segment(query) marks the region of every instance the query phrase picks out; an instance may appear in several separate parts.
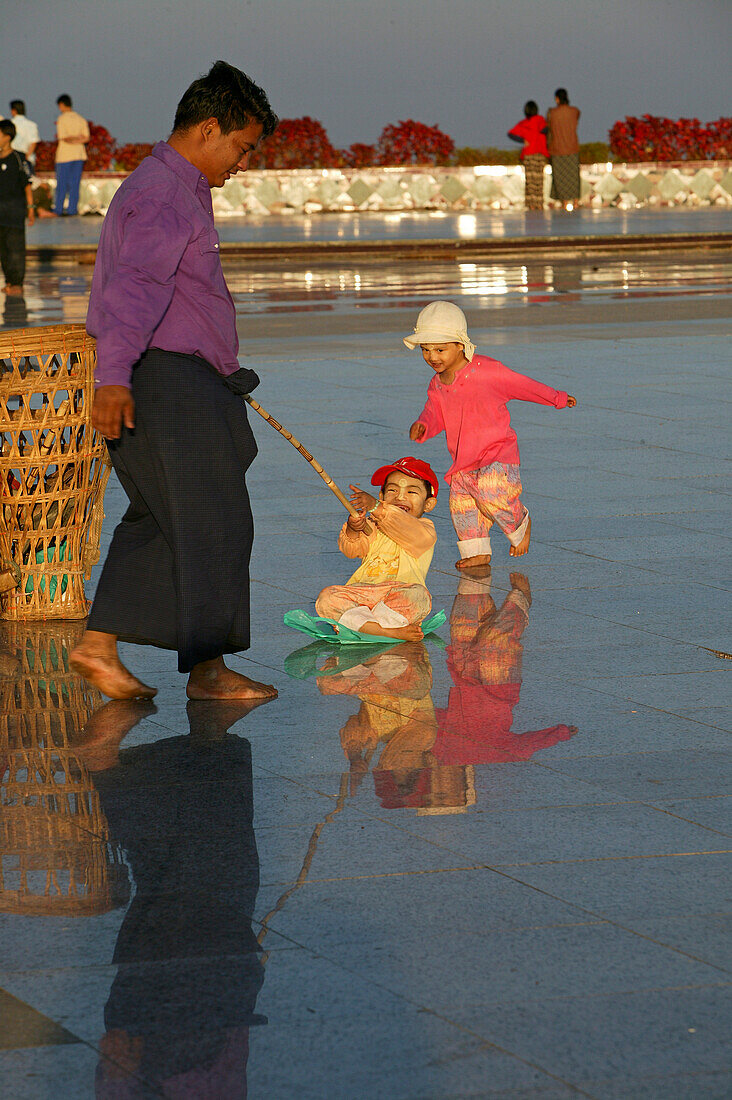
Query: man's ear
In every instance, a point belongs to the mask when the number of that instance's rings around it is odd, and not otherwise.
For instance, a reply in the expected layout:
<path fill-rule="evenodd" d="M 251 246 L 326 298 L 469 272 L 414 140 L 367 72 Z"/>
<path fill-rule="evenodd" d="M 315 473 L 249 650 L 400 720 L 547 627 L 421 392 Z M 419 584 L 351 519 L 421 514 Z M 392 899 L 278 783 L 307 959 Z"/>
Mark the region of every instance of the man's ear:
<path fill-rule="evenodd" d="M 432 496 L 427 499 L 425 503 L 424 512 L 429 512 L 433 510 L 436 506 L 436 497 Z"/>
<path fill-rule="evenodd" d="M 204 141 L 208 141 L 217 138 L 221 133 L 220 125 L 218 121 L 214 116 L 203 121 L 200 125 L 200 131 Z"/>

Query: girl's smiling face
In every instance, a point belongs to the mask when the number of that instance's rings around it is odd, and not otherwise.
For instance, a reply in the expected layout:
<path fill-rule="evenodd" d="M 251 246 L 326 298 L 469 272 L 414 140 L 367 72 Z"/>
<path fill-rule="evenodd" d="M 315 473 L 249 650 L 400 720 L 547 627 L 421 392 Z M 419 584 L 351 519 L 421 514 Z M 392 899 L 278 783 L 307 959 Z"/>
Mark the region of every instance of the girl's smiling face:
<path fill-rule="evenodd" d="M 445 377 L 445 381 L 451 380 L 456 372 L 467 363 L 464 353 L 464 349 L 462 343 L 446 342 L 445 343 L 420 345 L 425 362 L 438 374 Z"/>

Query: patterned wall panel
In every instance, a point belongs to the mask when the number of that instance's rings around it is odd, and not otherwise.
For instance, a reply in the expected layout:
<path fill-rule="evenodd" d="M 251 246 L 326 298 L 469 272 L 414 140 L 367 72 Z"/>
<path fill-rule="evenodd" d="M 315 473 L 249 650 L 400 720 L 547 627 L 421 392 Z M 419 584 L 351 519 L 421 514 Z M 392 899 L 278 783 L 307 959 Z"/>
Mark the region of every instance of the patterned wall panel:
<path fill-rule="evenodd" d="M 443 209 L 521 209 L 524 201 L 524 178 L 521 166 L 479 166 L 475 168 L 391 168 L 273 171 L 252 171 L 228 181 L 224 188 L 214 190 L 213 202 L 216 215 L 256 214 L 260 215 L 319 211 Z M 625 208 L 646 205 L 732 205 L 732 168 L 728 162 L 692 162 L 680 164 L 598 164 L 581 166 L 581 202 L 594 206 L 616 205 Z M 104 213 L 123 177 L 89 176 L 82 180 L 80 211 Z M 552 176 L 548 168 L 545 174 L 545 195 L 548 203 Z"/>

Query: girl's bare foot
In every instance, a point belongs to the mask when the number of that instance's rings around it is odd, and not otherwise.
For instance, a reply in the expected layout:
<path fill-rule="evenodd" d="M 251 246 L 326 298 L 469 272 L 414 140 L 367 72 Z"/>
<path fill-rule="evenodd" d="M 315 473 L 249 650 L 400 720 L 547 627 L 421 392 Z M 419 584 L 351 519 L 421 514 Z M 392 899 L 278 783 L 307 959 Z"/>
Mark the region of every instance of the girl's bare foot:
<path fill-rule="evenodd" d="M 491 554 L 483 554 L 459 559 L 455 564 L 455 568 L 459 570 L 468 569 L 473 569 L 479 567 L 484 567 L 490 565 L 491 559 Z"/>
<path fill-rule="evenodd" d="M 405 641 L 420 641 L 424 636 L 420 624 L 408 624 L 404 626 L 391 628 L 382 626 L 374 621 L 365 623 L 359 628 L 361 633 L 393 638 Z"/>
<path fill-rule="evenodd" d="M 98 688 L 104 695 L 116 700 L 155 697 L 157 689 L 146 685 L 126 669 L 115 652 L 100 652 L 82 640 L 81 644 L 70 653 L 69 663 L 72 670 Z"/>
<path fill-rule="evenodd" d="M 276 698 L 278 693 L 274 686 L 261 683 L 253 680 L 228 668 L 221 657 L 210 661 L 201 662 L 193 668 L 190 674 L 186 690 L 189 699 L 200 700 L 225 700 L 229 699 L 260 700 Z"/>
<path fill-rule="evenodd" d="M 526 554 L 529 548 L 531 535 L 531 519 L 529 518 L 525 534 L 520 544 L 511 547 L 509 551 L 510 556 L 522 556 Z"/>
<path fill-rule="evenodd" d="M 510 575 L 510 581 L 512 588 L 518 589 L 531 604 L 531 591 L 528 578 L 517 572 L 512 572 Z"/>

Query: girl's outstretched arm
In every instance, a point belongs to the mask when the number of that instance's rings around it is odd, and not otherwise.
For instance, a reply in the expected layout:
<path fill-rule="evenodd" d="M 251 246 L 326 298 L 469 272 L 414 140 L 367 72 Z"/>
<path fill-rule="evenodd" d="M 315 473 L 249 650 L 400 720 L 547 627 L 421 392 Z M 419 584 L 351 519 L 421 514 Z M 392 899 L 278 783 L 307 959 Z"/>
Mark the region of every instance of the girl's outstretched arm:
<path fill-rule="evenodd" d="M 507 401 L 517 399 L 547 405 L 552 405 L 557 408 L 566 408 L 569 404 L 569 395 L 564 391 L 558 390 L 530 377 L 511 370 L 503 364 L 499 364 L 499 383 Z M 576 401 L 572 397 L 572 402 L 576 405 Z"/>

